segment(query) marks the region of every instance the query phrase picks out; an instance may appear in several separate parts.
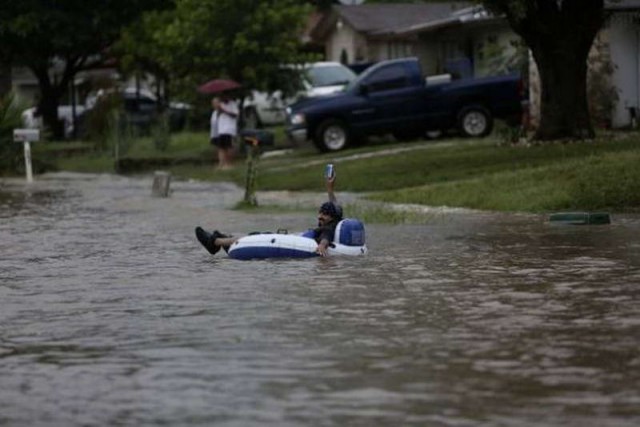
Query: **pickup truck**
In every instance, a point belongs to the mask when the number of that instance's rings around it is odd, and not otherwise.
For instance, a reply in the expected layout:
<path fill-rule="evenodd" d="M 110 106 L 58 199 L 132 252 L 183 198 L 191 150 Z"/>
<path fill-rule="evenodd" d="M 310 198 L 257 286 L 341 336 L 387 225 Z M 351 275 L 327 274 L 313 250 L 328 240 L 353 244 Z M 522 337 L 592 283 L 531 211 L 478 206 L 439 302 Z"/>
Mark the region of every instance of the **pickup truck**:
<path fill-rule="evenodd" d="M 292 103 L 299 99 L 328 95 L 341 91 L 350 82 L 356 78 L 356 74 L 350 69 L 338 62 L 317 62 L 301 66 L 303 72 L 295 78 L 300 78 L 300 92 L 290 97 L 286 97 L 281 90 L 270 93 L 253 90 L 251 94 L 244 102 L 244 120 L 246 128 L 256 128 L 273 125 L 282 125 L 285 121 L 285 109 L 287 105 Z M 293 66 L 283 66 L 283 71 L 293 68 Z"/>
<path fill-rule="evenodd" d="M 296 103 L 287 108 L 287 134 L 295 143 L 311 139 L 320 151 L 326 152 L 342 150 L 354 142 L 371 135 L 392 133 L 397 139 L 403 140 L 420 137 L 431 131 L 445 131 L 456 129 L 468 137 L 484 137 L 492 131 L 494 118 L 509 120 L 519 120 L 521 116 L 523 95 L 520 77 L 514 75 L 458 80 L 424 78 L 417 58 L 404 58 L 381 62 L 369 68 L 348 85 L 343 92 L 329 96 L 303 100 Z"/>

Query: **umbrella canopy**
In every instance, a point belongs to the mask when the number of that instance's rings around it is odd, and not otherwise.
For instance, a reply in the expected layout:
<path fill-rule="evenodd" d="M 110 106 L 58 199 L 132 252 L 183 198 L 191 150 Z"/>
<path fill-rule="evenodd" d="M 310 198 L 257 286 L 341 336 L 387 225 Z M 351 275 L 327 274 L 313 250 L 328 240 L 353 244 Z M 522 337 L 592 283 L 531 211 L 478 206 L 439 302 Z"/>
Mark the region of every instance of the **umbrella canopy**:
<path fill-rule="evenodd" d="M 240 84 L 233 80 L 227 79 L 215 79 L 210 81 L 209 81 L 198 87 L 198 92 L 205 94 L 216 94 L 235 89 L 242 87 Z"/>

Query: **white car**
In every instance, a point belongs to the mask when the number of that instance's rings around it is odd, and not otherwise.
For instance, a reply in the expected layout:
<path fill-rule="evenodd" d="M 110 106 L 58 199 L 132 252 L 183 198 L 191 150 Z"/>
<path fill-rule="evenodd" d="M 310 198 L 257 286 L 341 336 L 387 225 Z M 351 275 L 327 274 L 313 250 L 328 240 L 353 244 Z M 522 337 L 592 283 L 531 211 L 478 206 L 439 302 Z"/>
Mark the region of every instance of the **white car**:
<path fill-rule="evenodd" d="M 356 74 L 349 68 L 338 62 L 316 62 L 305 67 L 302 83 L 304 90 L 292 97 L 284 98 L 281 90 L 270 94 L 263 92 L 253 91 L 251 96 L 244 101 L 244 118 L 246 128 L 252 128 L 281 124 L 285 122 L 285 108 L 290 104 L 304 97 L 314 97 L 327 95 L 341 91 L 346 85 L 356 78 Z"/>

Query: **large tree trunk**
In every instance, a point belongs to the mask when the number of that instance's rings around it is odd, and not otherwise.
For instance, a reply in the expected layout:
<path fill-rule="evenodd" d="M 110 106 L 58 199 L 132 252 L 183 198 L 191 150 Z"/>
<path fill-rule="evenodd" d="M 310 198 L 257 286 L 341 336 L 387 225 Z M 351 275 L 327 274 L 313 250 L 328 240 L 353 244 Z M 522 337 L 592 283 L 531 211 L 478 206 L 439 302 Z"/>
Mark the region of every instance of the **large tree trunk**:
<path fill-rule="evenodd" d="M 64 126 L 58 115 L 58 110 L 60 95 L 59 87 L 50 83 L 48 75 L 44 79 L 36 73 L 39 81 L 39 87 L 41 94 L 37 109 L 37 113 L 42 117 L 42 121 L 45 129 L 51 132 L 52 138 L 55 140 L 60 140 L 64 138 Z"/>
<path fill-rule="evenodd" d="M 537 64 L 541 81 L 541 117 L 539 126 L 534 136 L 536 140 L 550 140 L 562 138 L 583 139 L 593 138 L 595 134 L 591 122 L 587 98 L 587 54 L 579 40 L 567 39 L 550 43 L 543 40 L 539 47 L 532 48 L 532 53 Z"/>
<path fill-rule="evenodd" d="M 60 81 L 52 82 L 49 73 L 49 68 L 48 63 L 30 67 L 38 81 L 41 94 L 40 100 L 38 106 L 38 113 L 41 115 L 45 129 L 50 131 L 54 140 L 59 140 L 64 139 L 65 135 L 64 122 L 58 117 L 58 107 L 63 94 L 67 87 L 71 77 L 74 75 L 74 70 L 67 65 L 61 77 Z"/>
<path fill-rule="evenodd" d="M 587 91 L 587 62 L 590 49 L 597 34 L 604 22 L 604 9 L 603 0 L 529 0 L 517 2 L 523 9 L 516 8 L 511 0 L 489 0 L 488 2 L 506 15 L 513 30 L 520 35 L 531 50 L 539 70 L 541 81 L 541 121 L 534 138 L 540 140 L 594 138 L 594 133 L 588 108 Z"/>

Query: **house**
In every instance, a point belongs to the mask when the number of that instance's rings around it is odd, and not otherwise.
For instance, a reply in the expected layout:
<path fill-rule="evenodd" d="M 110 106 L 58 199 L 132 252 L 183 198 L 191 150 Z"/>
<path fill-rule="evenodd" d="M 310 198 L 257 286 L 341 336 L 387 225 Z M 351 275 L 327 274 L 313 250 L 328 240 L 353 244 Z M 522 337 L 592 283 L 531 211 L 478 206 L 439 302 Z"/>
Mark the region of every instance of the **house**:
<path fill-rule="evenodd" d="M 307 39 L 317 44 L 324 44 L 326 59 L 351 64 L 368 63 L 408 56 L 418 57 L 426 74 L 430 75 L 450 72 L 463 77 L 476 77 L 499 74 L 510 71 L 517 66 L 515 56 L 520 39 L 513 33 L 505 20 L 488 14 L 482 7 L 465 2 L 441 2 L 420 4 L 380 4 L 376 3 L 353 6 L 336 6 L 321 19 L 314 17 L 314 24 Z"/>
<path fill-rule="evenodd" d="M 471 6 L 456 10 L 443 19 L 431 20 L 407 27 L 394 29 L 393 34 L 397 37 L 415 36 L 418 40 L 418 54 L 426 74 L 452 73 L 465 78 L 505 74 L 519 71 L 523 66 L 522 59 L 525 52 L 522 48 L 523 44 L 504 19 L 490 14 L 482 6 Z"/>
<path fill-rule="evenodd" d="M 394 30 L 408 28 L 427 22 L 445 19 L 457 10 L 468 7 L 470 3 L 460 2 L 442 2 L 438 3 L 423 3 L 399 4 L 376 3 L 357 5 L 343 5 L 335 6 L 314 23 L 308 34 L 310 40 L 323 46 L 326 60 L 337 61 L 347 64 L 368 63 L 408 56 L 427 57 L 429 52 L 421 52 L 422 44 L 417 33 L 397 34 Z"/>
<path fill-rule="evenodd" d="M 611 118 L 611 123 L 612 128 L 636 127 L 640 111 L 640 0 L 622 0 L 615 2 L 608 2 L 606 8 L 610 13 L 610 17 L 600 33 L 598 38 L 610 62 L 610 81 L 615 91 L 616 98 L 613 102 Z"/>
<path fill-rule="evenodd" d="M 321 19 L 317 19 L 309 34 L 311 39 L 324 45 L 326 59 L 346 63 L 373 62 L 407 56 L 418 56 L 426 75 L 451 73 L 462 77 L 479 77 L 526 70 L 531 78 L 529 82 L 532 124 L 537 124 L 540 90 L 536 67 L 524 45 L 503 17 L 491 15 L 480 5 L 462 2 L 422 4 L 366 4 L 355 6 L 336 6 Z M 605 2 L 605 8 L 611 16 L 598 35 L 590 56 L 590 86 L 600 85 L 593 97 L 591 108 L 598 125 L 616 128 L 635 127 L 640 116 L 640 7 L 640 0 L 617 0 Z"/>

